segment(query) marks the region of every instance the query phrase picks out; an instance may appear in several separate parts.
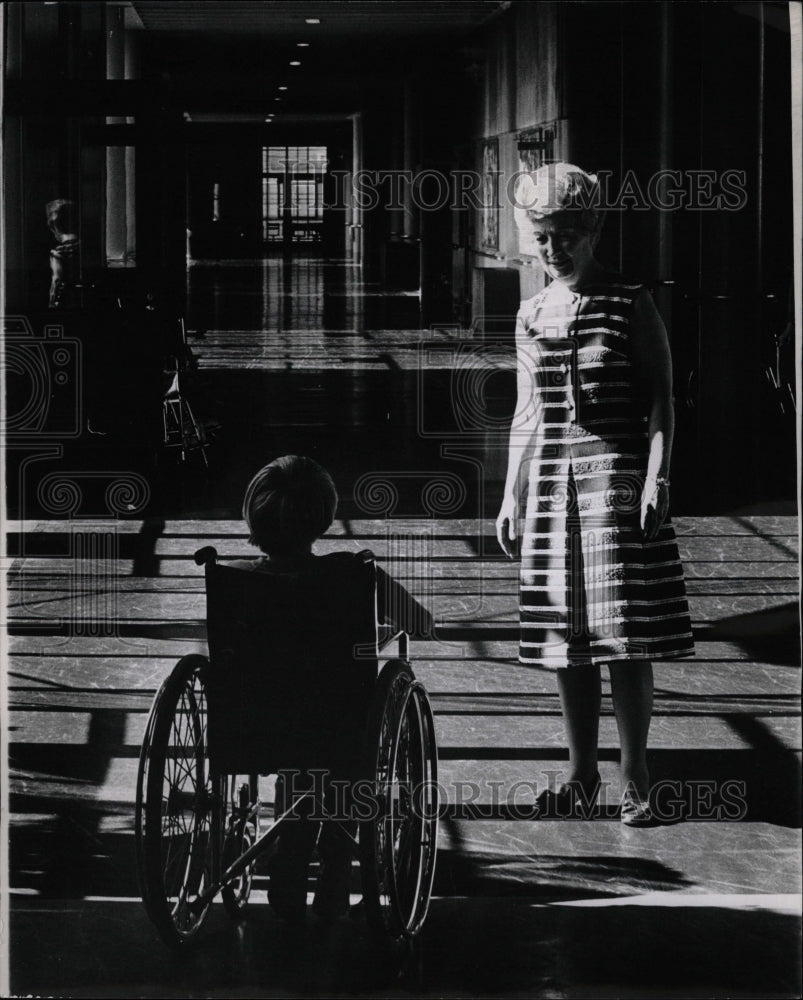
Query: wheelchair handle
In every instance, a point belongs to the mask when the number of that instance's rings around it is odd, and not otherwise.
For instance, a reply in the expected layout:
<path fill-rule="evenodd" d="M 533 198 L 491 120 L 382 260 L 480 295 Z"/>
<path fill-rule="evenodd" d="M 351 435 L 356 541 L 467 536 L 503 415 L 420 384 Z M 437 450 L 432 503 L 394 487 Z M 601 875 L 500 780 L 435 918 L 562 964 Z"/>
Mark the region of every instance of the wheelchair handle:
<path fill-rule="evenodd" d="M 194 560 L 198 566 L 212 564 L 216 563 L 218 555 L 217 550 L 212 546 L 206 546 L 194 552 Z"/>

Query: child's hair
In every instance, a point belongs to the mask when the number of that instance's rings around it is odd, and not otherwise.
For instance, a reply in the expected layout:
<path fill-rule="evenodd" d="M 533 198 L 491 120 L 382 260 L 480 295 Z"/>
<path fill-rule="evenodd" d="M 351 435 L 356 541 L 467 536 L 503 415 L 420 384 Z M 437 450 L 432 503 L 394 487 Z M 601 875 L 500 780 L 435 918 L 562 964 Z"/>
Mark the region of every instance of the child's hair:
<path fill-rule="evenodd" d="M 72 201 L 65 199 L 56 199 L 47 203 L 46 208 L 47 223 L 51 230 L 67 234 L 72 232 L 73 228 L 74 204 Z"/>
<path fill-rule="evenodd" d="M 311 458 L 289 455 L 275 459 L 259 471 L 252 479 L 246 491 L 243 506 L 243 516 L 249 528 L 249 542 L 270 556 L 286 556 L 303 552 L 329 528 L 334 518 L 338 499 L 336 488 L 330 474 Z"/>

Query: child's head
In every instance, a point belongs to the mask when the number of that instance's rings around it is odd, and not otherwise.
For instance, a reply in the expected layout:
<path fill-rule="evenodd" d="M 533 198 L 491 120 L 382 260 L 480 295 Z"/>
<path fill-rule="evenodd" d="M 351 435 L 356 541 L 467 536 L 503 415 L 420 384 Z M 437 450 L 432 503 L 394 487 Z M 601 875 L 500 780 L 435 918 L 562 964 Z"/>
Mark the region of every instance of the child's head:
<path fill-rule="evenodd" d="M 73 215 L 74 205 L 72 201 L 65 199 L 56 199 L 47 203 L 46 208 L 46 214 L 48 226 L 54 234 L 69 234 L 73 232 Z"/>
<path fill-rule="evenodd" d="M 338 498 L 333 480 L 323 467 L 310 458 L 289 455 L 276 459 L 260 470 L 253 478 L 246 491 L 243 506 L 243 516 L 250 530 L 249 541 L 271 557 L 288 557 L 306 553 L 314 541 L 326 532 L 334 518 Z"/>

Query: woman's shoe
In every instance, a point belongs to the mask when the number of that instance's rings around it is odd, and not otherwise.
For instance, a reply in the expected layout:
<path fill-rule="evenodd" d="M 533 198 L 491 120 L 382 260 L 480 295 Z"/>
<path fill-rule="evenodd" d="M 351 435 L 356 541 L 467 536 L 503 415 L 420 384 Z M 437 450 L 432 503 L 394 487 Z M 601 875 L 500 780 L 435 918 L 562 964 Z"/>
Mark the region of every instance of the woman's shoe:
<path fill-rule="evenodd" d="M 623 825 L 630 827 L 646 827 L 654 825 L 656 821 L 648 802 L 642 800 L 634 789 L 628 787 L 623 794 L 621 805 L 621 821 Z"/>
<path fill-rule="evenodd" d="M 597 771 L 590 784 L 572 780 L 563 784 L 556 791 L 545 789 L 536 798 L 537 819 L 592 819 L 598 814 L 597 802 L 601 783 L 600 775 Z"/>

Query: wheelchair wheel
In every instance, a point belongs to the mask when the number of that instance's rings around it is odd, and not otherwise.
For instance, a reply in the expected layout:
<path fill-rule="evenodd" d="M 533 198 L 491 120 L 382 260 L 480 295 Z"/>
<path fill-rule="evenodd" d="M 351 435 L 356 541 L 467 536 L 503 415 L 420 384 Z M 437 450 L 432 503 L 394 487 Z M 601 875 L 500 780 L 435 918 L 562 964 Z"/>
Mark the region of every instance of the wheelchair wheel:
<path fill-rule="evenodd" d="M 408 664 L 398 660 L 387 663 L 380 674 L 368 722 L 367 764 L 373 777 L 376 816 L 360 826 L 360 851 L 364 901 L 369 921 L 385 940 L 391 943 L 413 938 L 420 930 L 427 915 L 434 875 L 438 823 L 437 756 L 432 715 L 425 689 L 416 681 Z"/>
<path fill-rule="evenodd" d="M 247 778 L 235 775 L 224 779 L 224 798 L 226 805 L 222 859 L 223 871 L 255 843 L 259 835 L 259 808 L 258 775 L 252 775 Z M 238 877 L 222 887 L 221 894 L 225 909 L 233 919 L 239 919 L 243 914 L 251 892 L 255 862 L 252 862 Z"/>
<path fill-rule="evenodd" d="M 190 655 L 180 660 L 157 694 L 148 723 L 140 757 L 137 787 L 136 822 L 137 857 L 141 892 L 146 909 L 160 936 L 169 946 L 180 947 L 197 933 L 208 911 L 208 905 L 199 909 L 194 902 L 210 881 L 214 846 L 212 815 L 213 792 L 206 746 L 206 709 L 203 671 L 209 662 L 202 655 Z"/>

